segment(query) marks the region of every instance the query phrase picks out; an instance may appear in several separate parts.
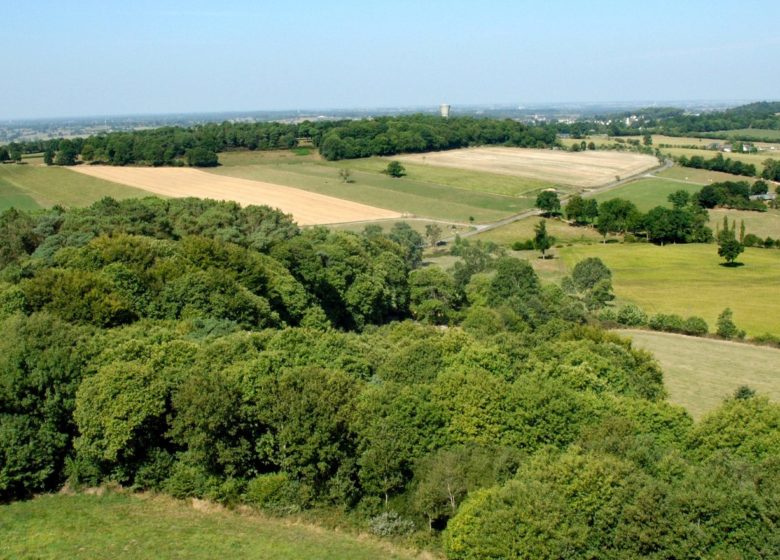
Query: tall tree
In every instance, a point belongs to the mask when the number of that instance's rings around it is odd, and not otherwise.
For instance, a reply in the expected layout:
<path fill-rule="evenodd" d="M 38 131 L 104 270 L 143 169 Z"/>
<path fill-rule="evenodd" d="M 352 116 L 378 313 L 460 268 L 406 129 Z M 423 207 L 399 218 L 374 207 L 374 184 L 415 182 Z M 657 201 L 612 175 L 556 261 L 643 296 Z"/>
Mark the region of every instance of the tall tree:
<path fill-rule="evenodd" d="M 556 192 L 552 190 L 546 190 L 538 194 L 536 201 L 536 207 L 540 209 L 545 215 L 552 216 L 560 214 L 561 207 L 560 200 Z"/>
<path fill-rule="evenodd" d="M 554 242 L 554 238 L 547 233 L 545 220 L 541 220 L 535 227 L 534 245 L 535 249 L 540 251 L 543 259 L 546 258 L 546 251 L 550 249 Z"/>

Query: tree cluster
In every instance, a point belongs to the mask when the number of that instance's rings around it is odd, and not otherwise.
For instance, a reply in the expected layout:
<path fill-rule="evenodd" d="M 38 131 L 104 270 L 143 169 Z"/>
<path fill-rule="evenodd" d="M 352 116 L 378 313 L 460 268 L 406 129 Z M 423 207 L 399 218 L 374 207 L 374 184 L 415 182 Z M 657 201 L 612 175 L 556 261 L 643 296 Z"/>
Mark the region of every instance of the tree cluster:
<path fill-rule="evenodd" d="M 725 207 L 743 210 L 766 211 L 766 207 L 761 201 L 749 199 L 752 194 L 758 194 L 767 188 L 765 181 L 758 181 L 752 186 L 744 181 L 727 181 L 706 185 L 693 197 L 697 204 L 703 208 Z"/>
<path fill-rule="evenodd" d="M 778 548 L 777 519 L 780 407 L 746 390 L 699 423 L 666 401 L 661 370 L 652 357 L 619 337 L 587 324 L 588 313 L 611 300 L 610 271 L 594 259 L 575 266 L 567 290 L 541 281 L 527 261 L 504 256 L 494 245 L 459 241 L 455 249 L 461 258 L 451 271 L 420 266 L 422 237 L 405 224 L 386 232 L 371 226 L 361 234 L 299 228 L 286 216 L 271 209 L 189 199 L 124 201 L 105 200 L 85 209 L 2 213 L 0 226 L 0 501 L 58 489 L 66 480 L 75 486 L 109 482 L 286 514 L 313 507 L 343 508 L 377 534 L 438 533 L 452 558 L 507 558 L 525 554 L 536 558 L 655 557 L 769 556 Z"/>
<path fill-rule="evenodd" d="M 747 163 L 729 158 L 724 158 L 722 154 L 718 153 L 715 157 L 708 159 L 698 155 L 690 157 L 682 156 L 675 160 L 679 165 L 692 168 L 723 172 L 732 174 L 752 177 L 758 175 L 755 165 L 751 163 Z"/>

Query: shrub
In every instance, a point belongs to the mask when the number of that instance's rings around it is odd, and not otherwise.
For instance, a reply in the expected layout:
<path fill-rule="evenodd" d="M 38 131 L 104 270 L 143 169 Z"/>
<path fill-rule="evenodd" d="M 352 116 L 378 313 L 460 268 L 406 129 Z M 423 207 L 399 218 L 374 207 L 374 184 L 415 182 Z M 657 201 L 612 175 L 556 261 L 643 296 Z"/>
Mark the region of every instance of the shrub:
<path fill-rule="evenodd" d="M 743 244 L 747 247 L 764 247 L 764 241 L 756 235 L 751 233 L 749 233 L 744 236 L 743 240 Z"/>
<path fill-rule="evenodd" d="M 598 318 L 600 321 L 607 322 L 617 322 L 617 311 L 613 308 L 607 307 L 602 309 L 599 313 Z"/>
<path fill-rule="evenodd" d="M 620 324 L 627 326 L 643 326 L 647 324 L 647 315 L 637 306 L 633 304 L 629 304 L 624 306 L 618 311 L 617 320 Z"/>
<path fill-rule="evenodd" d="M 737 338 L 742 340 L 745 336 L 745 331 L 738 329 L 733 320 L 733 312 L 727 307 L 718 317 L 717 324 L 717 335 L 723 338 L 730 339 Z"/>
<path fill-rule="evenodd" d="M 534 250 L 534 245 L 533 240 L 529 239 L 524 241 L 516 241 L 512 244 L 511 248 L 516 251 Z"/>
<path fill-rule="evenodd" d="M 703 336 L 709 333 L 709 328 L 705 320 L 697 316 L 692 316 L 684 321 L 682 333 L 697 336 Z"/>
<path fill-rule="evenodd" d="M 387 511 L 370 519 L 369 525 L 372 533 L 380 537 L 399 536 L 408 535 L 414 531 L 415 525 L 412 520 L 404 518 L 394 511 Z"/>
<path fill-rule="evenodd" d="M 648 325 L 651 329 L 666 332 L 683 332 L 684 321 L 683 318 L 678 315 L 672 314 L 657 314 L 650 318 Z"/>

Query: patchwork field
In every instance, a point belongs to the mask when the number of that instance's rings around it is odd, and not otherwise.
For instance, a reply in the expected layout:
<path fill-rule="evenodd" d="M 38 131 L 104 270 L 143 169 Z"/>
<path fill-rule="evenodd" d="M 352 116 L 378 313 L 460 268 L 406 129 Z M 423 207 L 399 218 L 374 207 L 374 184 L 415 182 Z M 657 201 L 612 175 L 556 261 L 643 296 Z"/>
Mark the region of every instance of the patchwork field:
<path fill-rule="evenodd" d="M 208 173 L 283 185 L 392 210 L 402 214 L 463 223 L 474 222 L 489 222 L 518 213 L 533 207 L 536 195 L 534 191 L 550 185 L 520 178 L 475 172 L 460 173 L 456 170 L 428 167 L 428 174 L 422 175 L 410 165 L 407 176 L 396 179 L 381 173 L 389 161 L 379 158 L 325 162 L 315 153 L 300 155 L 290 151 L 258 152 L 243 151 L 220 153 L 221 167 L 211 169 Z M 344 182 L 338 173 L 342 169 L 349 169 L 351 173 L 350 183 Z M 529 194 L 516 196 L 497 193 L 500 191 Z"/>
<path fill-rule="evenodd" d="M 65 558 L 99 560 L 181 559 L 244 558 L 291 560 L 332 560 L 348 558 L 357 560 L 431 558 L 364 536 L 359 537 L 314 526 L 251 515 L 243 515 L 221 510 L 202 511 L 166 497 L 136 496 L 110 493 L 103 495 L 43 495 L 32 500 L 0 506 L 0 558 Z"/>
<path fill-rule="evenodd" d="M 653 353 L 663 368 L 665 384 L 669 393 L 671 402 L 684 406 L 697 420 L 719 405 L 725 397 L 732 395 L 739 386 L 746 385 L 776 401 L 780 401 L 780 350 L 771 348 L 733 342 L 699 338 L 681 335 L 637 330 L 617 331 L 632 339 L 635 347 L 647 350 Z"/>
<path fill-rule="evenodd" d="M 472 170 L 506 175 L 528 177 L 534 179 L 583 187 L 595 187 L 615 181 L 616 177 L 624 178 L 638 174 L 658 165 L 657 159 L 643 154 L 599 151 L 578 152 L 574 153 L 558 150 L 541 150 L 501 147 L 481 147 L 399 156 L 395 158 L 405 163 L 420 164 Z"/>
<path fill-rule="evenodd" d="M 195 197 L 234 201 L 244 205 L 269 205 L 291 214 L 300 225 L 337 223 L 402 217 L 400 213 L 281 185 L 218 175 L 189 168 L 163 168 L 87 166 L 69 168 L 76 172 L 101 179 L 124 184 L 156 194 L 172 197 Z"/>
<path fill-rule="evenodd" d="M 117 183 L 86 175 L 73 173 L 67 169 L 59 167 L 47 167 L 34 165 L 0 164 L 0 211 L 12 207 L 24 210 L 31 210 L 48 207 L 58 204 L 67 207 L 86 206 L 106 196 L 121 199 L 149 196 L 148 192 Z"/>
<path fill-rule="evenodd" d="M 684 316 L 695 315 L 704 317 L 713 332 L 718 314 L 727 306 L 733 310 L 735 323 L 750 335 L 780 334 L 780 300 L 777 296 L 777 288 L 780 284 L 780 251 L 767 249 L 747 249 L 737 260 L 745 265 L 733 268 L 721 266 L 722 260 L 717 254 L 717 247 L 713 244 L 696 244 L 657 246 L 650 244 L 594 244 L 565 247 L 557 250 L 569 270 L 582 259 L 593 256 L 601 258 L 612 271 L 615 293 L 620 300 L 634 302 L 648 313 L 676 313 Z"/>

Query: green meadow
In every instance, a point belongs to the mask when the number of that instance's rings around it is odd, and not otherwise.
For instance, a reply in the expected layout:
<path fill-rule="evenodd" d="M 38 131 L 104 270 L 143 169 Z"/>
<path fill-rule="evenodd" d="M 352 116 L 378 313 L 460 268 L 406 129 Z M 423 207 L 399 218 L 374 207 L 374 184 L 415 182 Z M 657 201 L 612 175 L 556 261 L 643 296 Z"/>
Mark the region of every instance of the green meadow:
<path fill-rule="evenodd" d="M 314 526 L 209 508 L 205 512 L 167 497 L 137 496 L 110 492 L 102 495 L 45 495 L 26 501 L 0 506 L 0 558 L 113 560 L 180 559 L 247 558 L 289 560 L 372 560 L 377 558 L 400 559 L 420 558 L 417 554 L 365 536 L 355 536 Z"/>
<path fill-rule="evenodd" d="M 0 164 L 0 211 L 12 207 L 27 210 L 49 207 L 57 204 L 67 207 L 86 206 L 106 196 L 110 196 L 117 199 L 151 196 L 148 192 L 123 185 L 91 177 L 60 167 L 48 167 L 26 164 Z"/>
<path fill-rule="evenodd" d="M 635 244 L 597 244 L 563 247 L 557 251 L 569 270 L 578 262 L 588 257 L 599 257 L 612 270 L 615 294 L 622 301 L 635 303 L 648 313 L 674 313 L 685 316 L 696 315 L 705 319 L 713 332 L 718 314 L 727 306 L 733 310 L 735 323 L 750 335 L 771 334 L 780 335 L 780 300 L 777 296 L 777 288 L 780 284 L 780 251 L 772 249 L 747 249 L 737 260 L 744 266 L 724 267 L 714 244 L 693 244 L 660 246 L 639 243 Z"/>
<path fill-rule="evenodd" d="M 635 204 L 639 210 L 645 212 L 656 206 L 669 206 L 668 199 L 669 194 L 682 189 L 692 194 L 701 190 L 702 185 L 685 182 L 678 180 L 662 178 L 644 178 L 620 186 L 598 194 L 594 198 L 600 203 L 613 198 L 621 198 L 629 200 Z"/>

